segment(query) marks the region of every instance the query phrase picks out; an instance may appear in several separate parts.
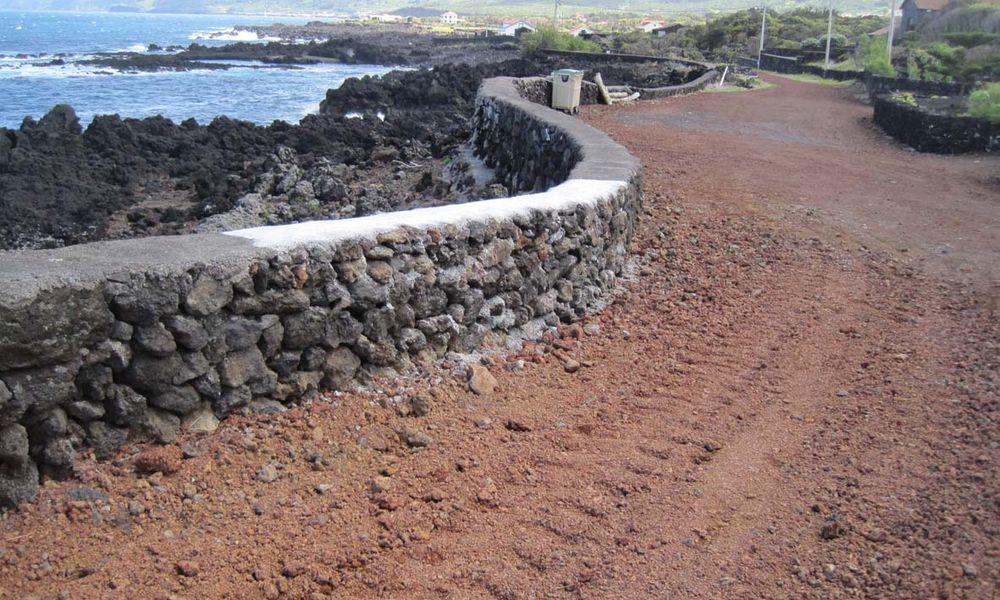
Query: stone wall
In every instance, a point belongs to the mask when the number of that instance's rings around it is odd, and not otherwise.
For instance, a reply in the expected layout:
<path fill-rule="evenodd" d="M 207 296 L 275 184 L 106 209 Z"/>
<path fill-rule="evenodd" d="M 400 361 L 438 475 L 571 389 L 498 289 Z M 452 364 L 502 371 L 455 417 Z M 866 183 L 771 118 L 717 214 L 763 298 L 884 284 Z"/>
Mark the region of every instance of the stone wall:
<path fill-rule="evenodd" d="M 673 86 L 669 86 L 653 88 L 640 88 L 639 90 L 641 99 L 652 99 L 679 96 L 697 92 L 703 90 L 710 84 L 718 80 L 721 75 L 718 70 L 712 69 L 697 78 L 689 82 Z"/>
<path fill-rule="evenodd" d="M 513 79 L 486 80 L 479 93 L 474 121 L 476 150 L 512 190 L 539 192 L 507 198 L 334 221 L 320 221 L 231 232 L 95 243 L 54 250 L 0 253 L 0 504 L 9 506 L 34 498 L 41 476 L 68 476 L 78 452 L 90 447 L 99 459 L 109 457 L 128 439 L 141 438 L 170 444 L 183 428 L 212 429 L 219 419 L 236 410 L 271 411 L 320 389 L 341 389 L 376 373 L 478 348 L 488 336 L 520 335 L 537 338 L 547 327 L 579 318 L 613 285 L 624 263 L 641 209 L 639 162 L 605 135 L 576 119 L 522 99 Z"/>
<path fill-rule="evenodd" d="M 810 74 L 827 79 L 842 81 L 858 80 L 863 81 L 866 79 L 866 73 L 863 71 L 826 69 L 819 66 L 806 64 L 802 66 L 802 73 Z"/>
<path fill-rule="evenodd" d="M 760 57 L 760 69 L 779 73 L 792 74 L 797 74 L 802 72 L 802 66 L 797 58 L 781 56 L 773 54 L 763 53 Z"/>
<path fill-rule="evenodd" d="M 650 88 L 634 87 L 629 88 L 640 93 L 640 99 L 652 99 L 679 96 L 693 93 L 703 90 L 710 84 L 718 80 L 721 75 L 719 71 L 713 69 L 708 71 L 690 82 L 679 85 Z M 546 77 L 532 77 L 517 79 L 517 85 L 523 97 L 535 103 L 547 106 L 551 105 L 552 89 L 552 82 Z M 580 104 L 585 105 L 601 104 L 600 92 L 596 84 L 586 80 L 582 82 Z"/>
<path fill-rule="evenodd" d="M 613 62 L 634 63 L 659 62 L 668 62 L 706 70 L 717 66 L 711 63 L 673 57 L 611 53 L 603 53 L 557 50 L 542 50 L 543 55 L 556 57 L 571 58 L 593 64 L 597 64 Z"/>
<path fill-rule="evenodd" d="M 963 95 L 968 91 L 966 87 L 957 83 L 932 81 L 880 76 L 868 74 L 865 80 L 866 87 L 870 98 L 874 99 L 877 95 L 895 91 L 908 91 L 925 95 L 938 95 L 942 96 Z"/>
<path fill-rule="evenodd" d="M 963 116 L 937 114 L 897 101 L 886 95 L 879 95 L 874 98 L 874 122 L 891 137 L 921 152 L 954 153 L 1000 150 L 1000 124 L 992 123 L 987 120 Z"/>

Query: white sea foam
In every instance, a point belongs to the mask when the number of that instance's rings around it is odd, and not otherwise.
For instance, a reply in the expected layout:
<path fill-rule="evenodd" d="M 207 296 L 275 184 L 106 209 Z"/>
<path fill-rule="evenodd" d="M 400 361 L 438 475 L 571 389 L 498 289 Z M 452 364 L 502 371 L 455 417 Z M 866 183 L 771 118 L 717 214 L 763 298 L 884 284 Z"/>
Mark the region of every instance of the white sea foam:
<path fill-rule="evenodd" d="M 189 35 L 189 39 L 194 40 L 209 40 L 245 42 L 260 42 L 281 41 L 280 38 L 266 36 L 261 38 L 256 32 L 231 28 L 222 28 L 205 31 L 197 31 Z"/>
<path fill-rule="evenodd" d="M 127 77 L 175 75 L 182 73 L 194 73 L 198 74 L 213 73 L 213 69 L 192 69 L 184 72 L 160 71 L 119 70 L 110 67 L 95 65 L 85 65 L 73 62 L 68 62 L 62 65 L 51 65 L 44 63 L 32 63 L 10 64 L 0 61 L 0 79 L 31 78 L 45 78 L 56 79 L 89 77 L 129 76 Z"/>

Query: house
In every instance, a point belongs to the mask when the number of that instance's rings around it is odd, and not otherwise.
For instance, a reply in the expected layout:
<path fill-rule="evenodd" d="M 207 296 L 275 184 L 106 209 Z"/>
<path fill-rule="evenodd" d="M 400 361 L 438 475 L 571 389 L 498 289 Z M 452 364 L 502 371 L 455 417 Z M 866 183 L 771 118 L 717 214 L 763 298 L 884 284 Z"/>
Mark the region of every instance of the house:
<path fill-rule="evenodd" d="M 889 30 L 889 26 L 887 25 L 876 30 L 870 32 L 865 35 L 869 36 L 884 36 L 888 35 Z M 900 29 L 900 19 L 898 15 L 897 15 L 894 21 L 894 32 L 898 32 Z"/>
<path fill-rule="evenodd" d="M 440 15 L 440 21 L 447 25 L 456 25 L 459 20 L 458 14 L 452 11 L 447 11 Z"/>
<path fill-rule="evenodd" d="M 650 33 L 655 37 L 664 37 L 669 34 L 674 33 L 678 31 L 683 28 L 683 24 L 672 24 L 652 29 Z"/>
<path fill-rule="evenodd" d="M 404 16 L 393 14 L 374 14 L 369 17 L 373 20 L 380 23 L 401 23 L 406 20 Z"/>
<path fill-rule="evenodd" d="M 497 34 L 503 36 L 519 37 L 525 33 L 535 32 L 537 29 L 525 20 L 519 20 L 515 22 L 502 24 L 497 30 Z"/>
<path fill-rule="evenodd" d="M 654 30 L 666 26 L 662 21 L 646 19 L 643 19 L 639 24 L 638 28 L 646 33 L 650 33 Z"/>
<path fill-rule="evenodd" d="M 895 36 L 901 36 L 907 32 L 915 30 L 928 19 L 933 17 L 943 9 L 949 2 L 949 0 L 903 0 L 900 8 L 901 14 L 900 25 L 895 32 Z"/>
<path fill-rule="evenodd" d="M 594 31 L 586 26 L 582 26 L 574 29 L 570 31 L 570 34 L 577 37 L 593 35 Z"/>

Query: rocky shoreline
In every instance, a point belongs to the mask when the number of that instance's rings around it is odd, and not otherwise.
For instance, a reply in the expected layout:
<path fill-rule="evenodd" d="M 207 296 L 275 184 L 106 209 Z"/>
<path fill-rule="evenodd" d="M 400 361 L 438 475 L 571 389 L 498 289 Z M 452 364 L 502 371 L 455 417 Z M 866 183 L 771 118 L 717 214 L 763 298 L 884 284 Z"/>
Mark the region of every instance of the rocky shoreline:
<path fill-rule="evenodd" d="M 50 248 L 103 240 L 212 231 L 322 219 L 335 219 L 498 196 L 507 192 L 499 186 L 475 186 L 467 165 L 456 157 L 469 137 L 469 122 L 477 89 L 483 79 L 498 76 L 532 77 L 563 66 L 587 67 L 579 61 L 557 57 L 517 58 L 516 48 L 481 44 L 439 44 L 431 37 L 386 30 L 358 36 L 301 44 L 233 44 L 217 48 L 195 46 L 175 55 L 115 56 L 117 67 L 182 68 L 181 63 L 215 59 L 280 60 L 346 59 L 383 64 L 421 65 L 420 69 L 395 71 L 381 77 L 354 78 L 327 92 L 319 114 L 307 116 L 296 124 L 277 121 L 265 127 L 221 116 L 204 125 L 190 119 L 178 124 L 161 117 L 139 119 L 99 116 L 84 130 L 70 106 L 58 106 L 37 122 L 27 117 L 19 129 L 0 129 L 0 250 Z M 698 74 L 682 67 L 665 69 L 663 65 L 602 63 L 598 68 L 608 83 L 658 84 L 679 82 Z M 349 32 L 350 26 L 331 26 Z"/>
<path fill-rule="evenodd" d="M 237 210 L 256 212 L 256 220 L 235 222 L 237 227 L 356 216 L 459 200 L 460 180 L 445 182 L 443 160 L 468 138 L 468 118 L 477 86 L 483 77 L 498 74 L 534 74 L 540 66 L 522 60 L 475 67 L 458 65 L 351 81 L 342 88 L 328 91 L 321 114 L 308 116 L 298 124 L 278 122 L 265 127 L 220 116 L 205 126 L 191 120 L 176 124 L 165 118 L 129 119 L 101 115 L 83 130 L 71 106 L 58 106 L 37 122 L 27 118 L 18 130 L 0 130 L 0 249 L 56 247 L 97 240 L 186 233 L 205 230 L 207 220 Z"/>
<path fill-rule="evenodd" d="M 103 53 L 79 62 L 86 65 L 105 67 L 125 72 L 175 71 L 205 69 L 228 69 L 238 65 L 214 61 L 253 61 L 286 68 L 330 62 L 345 64 L 374 64 L 388 66 L 431 67 L 457 63 L 478 64 L 500 62 L 518 57 L 518 45 L 509 38 L 498 37 L 484 44 L 457 39 L 442 43 L 440 38 L 401 28 L 378 28 L 352 25 L 315 23 L 304 26 L 277 25 L 262 27 L 240 27 L 235 29 L 257 33 L 262 39 L 277 40 L 265 42 L 237 42 L 215 47 L 194 42 L 186 47 L 162 48 L 153 44 L 143 52 L 121 52 Z M 66 56 L 54 56 L 49 65 L 54 66 L 65 64 Z"/>

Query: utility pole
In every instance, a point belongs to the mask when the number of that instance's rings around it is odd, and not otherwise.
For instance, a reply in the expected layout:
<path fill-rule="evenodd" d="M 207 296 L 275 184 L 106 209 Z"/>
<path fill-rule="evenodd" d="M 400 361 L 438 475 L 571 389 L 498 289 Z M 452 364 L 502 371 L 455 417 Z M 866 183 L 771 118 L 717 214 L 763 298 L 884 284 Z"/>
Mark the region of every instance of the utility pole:
<path fill-rule="evenodd" d="M 761 66 L 761 57 L 763 52 L 766 28 L 766 4 L 764 4 L 762 14 L 762 22 L 758 56 L 757 67 L 759 70 Z"/>
<path fill-rule="evenodd" d="M 830 54 L 832 33 L 833 15 L 833 0 L 829 0 L 829 6 L 828 27 L 826 43 L 825 58 L 825 64 L 824 69 L 829 71 L 830 65 Z"/>
<path fill-rule="evenodd" d="M 558 20 L 560 0 L 555 0 L 554 5 L 554 10 L 552 22 L 552 26 L 554 30 L 558 30 Z"/>
<path fill-rule="evenodd" d="M 890 8 L 890 21 L 888 31 L 887 51 L 889 62 L 892 63 L 892 53 L 894 33 L 895 15 L 895 0 L 889 0 Z"/>

